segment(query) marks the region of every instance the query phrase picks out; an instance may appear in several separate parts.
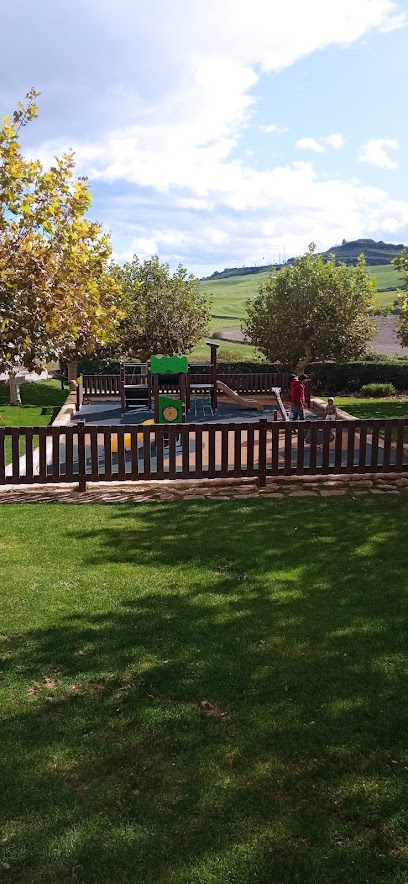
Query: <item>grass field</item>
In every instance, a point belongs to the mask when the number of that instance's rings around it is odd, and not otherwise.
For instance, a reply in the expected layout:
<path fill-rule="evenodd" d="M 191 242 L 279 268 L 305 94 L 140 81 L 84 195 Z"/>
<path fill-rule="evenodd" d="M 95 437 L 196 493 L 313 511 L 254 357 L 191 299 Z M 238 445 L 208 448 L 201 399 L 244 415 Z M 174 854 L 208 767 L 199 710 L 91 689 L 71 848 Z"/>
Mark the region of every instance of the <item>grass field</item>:
<path fill-rule="evenodd" d="M 241 277 L 231 277 L 227 279 L 200 281 L 200 289 L 207 292 L 213 301 L 211 333 L 220 328 L 235 327 L 239 326 L 246 313 L 246 301 L 255 297 L 261 284 L 265 282 L 269 275 L 268 271 Z M 392 265 L 384 265 L 369 268 L 377 280 L 379 306 L 383 307 L 392 305 L 397 296 L 396 288 L 401 284 L 401 279 L 396 268 Z M 226 342 L 220 346 L 219 356 L 223 358 L 224 352 L 231 353 L 231 359 L 244 360 L 251 360 L 258 355 L 254 349 L 242 344 L 232 344 Z M 194 352 L 192 358 L 197 359 L 208 358 L 205 347 L 201 345 Z"/>
<path fill-rule="evenodd" d="M 360 419 L 397 418 L 408 418 L 408 399 L 368 399 L 352 397 L 336 397 L 335 400 L 337 405 Z"/>
<path fill-rule="evenodd" d="M 50 380 L 25 384 L 21 385 L 20 390 L 22 406 L 18 407 L 9 406 L 10 398 L 8 385 L 0 385 L 0 427 L 11 426 L 45 426 L 52 422 L 67 397 L 67 390 L 62 392 L 59 381 Z M 7 459 L 11 458 L 11 441 L 8 437 L 5 442 Z M 20 455 L 25 454 L 22 441 L 20 447 Z"/>
<path fill-rule="evenodd" d="M 276 884 L 365 884 L 376 881 L 403 884 L 408 874 L 407 628 L 408 561 L 405 496 L 371 496 L 357 498 L 180 502 L 144 505 L 4 505 L 0 510 L 1 554 L 0 807 L 0 878 L 10 884 Z"/>

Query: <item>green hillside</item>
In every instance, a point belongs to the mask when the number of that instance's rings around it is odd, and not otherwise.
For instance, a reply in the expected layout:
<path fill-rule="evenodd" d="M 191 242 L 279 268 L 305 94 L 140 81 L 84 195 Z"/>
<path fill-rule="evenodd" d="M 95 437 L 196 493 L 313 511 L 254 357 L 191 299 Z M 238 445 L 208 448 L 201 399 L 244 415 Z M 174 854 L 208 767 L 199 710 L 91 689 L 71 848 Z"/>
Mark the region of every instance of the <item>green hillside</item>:
<path fill-rule="evenodd" d="M 239 328 L 240 324 L 246 313 L 246 301 L 255 297 L 261 284 L 265 282 L 269 275 L 269 270 L 264 272 L 227 278 L 202 280 L 199 284 L 200 290 L 206 292 L 212 300 L 212 312 L 213 320 L 209 334 L 217 337 L 220 328 Z M 392 305 L 397 296 L 396 288 L 401 284 L 401 279 L 396 268 L 390 264 L 368 267 L 368 270 L 376 277 L 378 292 L 378 302 L 381 307 Z M 227 342 L 220 345 L 219 355 L 222 360 L 253 360 L 257 352 L 249 345 Z M 200 344 L 194 351 L 192 358 L 199 360 L 208 359 L 208 349 L 204 344 Z"/>
<path fill-rule="evenodd" d="M 200 282 L 200 290 L 208 293 L 213 301 L 212 314 L 215 320 L 224 320 L 213 327 L 226 327 L 230 325 L 237 325 L 237 320 L 241 320 L 244 316 L 246 311 L 246 301 L 255 297 L 261 284 L 266 281 L 269 275 L 268 271 L 251 275 L 214 280 L 204 280 Z M 401 281 L 398 271 L 393 265 L 385 264 L 386 265 L 367 268 L 376 277 L 379 296 L 379 301 L 381 305 L 392 303 L 396 296 L 396 290 Z"/>

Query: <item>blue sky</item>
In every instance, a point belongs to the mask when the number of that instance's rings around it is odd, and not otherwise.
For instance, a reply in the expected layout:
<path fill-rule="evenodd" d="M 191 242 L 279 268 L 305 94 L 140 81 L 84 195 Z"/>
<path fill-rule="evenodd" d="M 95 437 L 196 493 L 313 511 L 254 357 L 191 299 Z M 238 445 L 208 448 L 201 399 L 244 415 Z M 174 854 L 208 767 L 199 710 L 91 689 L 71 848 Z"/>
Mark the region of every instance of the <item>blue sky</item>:
<path fill-rule="evenodd" d="M 48 163 L 55 153 L 75 149 L 78 173 L 88 175 L 93 195 L 92 215 L 111 231 L 115 258 L 125 260 L 136 252 L 142 259 L 155 253 L 173 267 L 180 262 L 200 276 L 224 267 L 266 263 L 303 252 L 312 240 L 323 250 L 344 239 L 363 237 L 408 243 L 408 125 L 404 104 L 408 70 L 408 8 L 406 0 L 288 0 L 206 0 L 205 4 L 187 0 L 63 0 L 53 5 L 47 0 L 21 0 L 1 13 L 0 109 L 8 114 L 32 85 L 41 91 L 40 118 L 24 132 L 24 150 Z"/>

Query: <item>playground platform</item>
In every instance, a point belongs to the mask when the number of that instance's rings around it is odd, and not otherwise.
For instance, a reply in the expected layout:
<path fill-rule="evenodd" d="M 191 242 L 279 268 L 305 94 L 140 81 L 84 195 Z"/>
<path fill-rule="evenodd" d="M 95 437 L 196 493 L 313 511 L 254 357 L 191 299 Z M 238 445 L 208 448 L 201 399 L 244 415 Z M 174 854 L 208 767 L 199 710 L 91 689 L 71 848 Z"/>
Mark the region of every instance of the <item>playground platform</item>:
<path fill-rule="evenodd" d="M 208 405 L 203 404 L 201 400 L 192 401 L 190 410 L 187 415 L 186 424 L 205 423 L 218 424 L 227 423 L 258 422 L 260 417 L 273 421 L 280 416 L 275 396 L 263 396 L 258 394 L 256 398 L 263 406 L 262 412 L 240 406 L 225 397 L 219 396 L 217 411 L 213 414 Z M 86 405 L 82 405 L 79 411 L 75 415 L 74 422 L 80 421 L 97 426 L 139 426 L 147 420 L 152 419 L 153 415 L 146 407 L 133 411 L 128 411 L 123 415 L 118 400 L 95 400 Z M 306 409 L 305 416 L 309 421 L 318 419 L 317 415 Z M 285 407 L 289 410 L 290 406 L 288 402 L 284 402 Z"/>

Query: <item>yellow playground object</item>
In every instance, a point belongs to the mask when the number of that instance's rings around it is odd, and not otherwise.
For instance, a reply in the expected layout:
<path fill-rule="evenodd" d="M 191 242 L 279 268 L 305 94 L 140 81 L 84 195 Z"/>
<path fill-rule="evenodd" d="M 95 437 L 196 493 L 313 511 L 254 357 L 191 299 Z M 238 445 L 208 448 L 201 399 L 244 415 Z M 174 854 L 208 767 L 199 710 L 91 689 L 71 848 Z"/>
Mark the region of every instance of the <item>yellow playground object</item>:
<path fill-rule="evenodd" d="M 111 449 L 112 453 L 117 453 L 118 449 L 118 439 L 117 435 L 112 435 L 112 440 Z M 124 449 L 130 449 L 131 445 L 131 433 L 124 433 Z M 142 426 L 152 425 L 156 422 L 152 419 L 149 419 L 143 422 Z M 143 441 L 143 433 L 137 433 L 137 441 L 139 442 Z"/>

